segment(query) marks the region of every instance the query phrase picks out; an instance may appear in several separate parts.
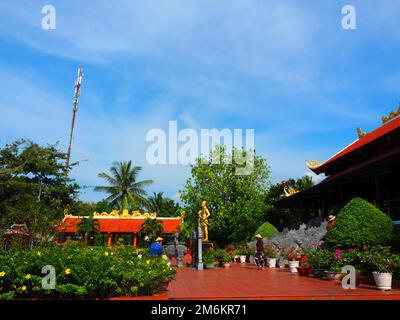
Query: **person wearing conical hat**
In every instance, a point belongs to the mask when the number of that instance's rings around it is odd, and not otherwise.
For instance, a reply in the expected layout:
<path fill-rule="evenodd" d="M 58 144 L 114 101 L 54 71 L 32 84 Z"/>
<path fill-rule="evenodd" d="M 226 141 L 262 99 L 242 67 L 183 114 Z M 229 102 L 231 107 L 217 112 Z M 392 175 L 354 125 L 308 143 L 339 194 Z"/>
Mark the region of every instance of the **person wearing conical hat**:
<path fill-rule="evenodd" d="M 163 238 L 159 237 L 157 237 L 157 239 L 151 244 L 149 248 L 150 252 L 150 255 L 157 255 L 161 257 L 163 253 L 163 245 L 162 247 Z"/>
<path fill-rule="evenodd" d="M 257 266 L 257 270 L 263 270 L 264 266 L 264 244 L 262 238 L 263 237 L 259 234 L 258 234 L 255 236 L 256 240 L 256 248 L 255 261 Z"/>
<path fill-rule="evenodd" d="M 328 230 L 332 229 L 334 225 L 334 221 L 336 217 L 335 216 L 331 214 L 332 215 L 329 215 L 328 219 L 327 230 Z"/>

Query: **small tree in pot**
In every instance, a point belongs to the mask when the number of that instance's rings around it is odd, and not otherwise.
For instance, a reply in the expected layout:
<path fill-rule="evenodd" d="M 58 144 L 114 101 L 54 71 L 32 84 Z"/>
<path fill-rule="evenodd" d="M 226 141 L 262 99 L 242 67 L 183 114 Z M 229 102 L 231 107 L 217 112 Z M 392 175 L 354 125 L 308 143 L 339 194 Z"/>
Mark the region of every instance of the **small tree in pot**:
<path fill-rule="evenodd" d="M 364 257 L 365 261 L 364 262 L 371 265 L 375 271 L 372 272 L 374 280 L 378 289 L 381 290 L 391 290 L 392 284 L 392 276 L 393 268 L 394 264 L 391 252 L 389 247 L 377 246 L 367 251 Z"/>

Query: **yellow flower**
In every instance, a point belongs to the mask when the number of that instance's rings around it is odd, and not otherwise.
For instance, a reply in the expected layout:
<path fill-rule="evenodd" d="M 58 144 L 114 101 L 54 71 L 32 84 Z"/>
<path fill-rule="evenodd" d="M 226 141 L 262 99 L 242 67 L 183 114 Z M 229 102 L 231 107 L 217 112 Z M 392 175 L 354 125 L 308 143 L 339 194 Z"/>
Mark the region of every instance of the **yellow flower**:
<path fill-rule="evenodd" d="M 0 277 L 4 277 L 6 273 L 3 271 L 1 272 L 0 273 Z"/>
<path fill-rule="evenodd" d="M 29 274 L 28 273 L 25 277 L 25 279 L 31 279 L 31 275 Z"/>
<path fill-rule="evenodd" d="M 37 256 L 41 256 L 41 252 L 39 250 L 37 253 Z"/>
<path fill-rule="evenodd" d="M 71 270 L 72 269 L 68 268 L 65 270 L 65 274 L 69 275 L 71 272 Z"/>
<path fill-rule="evenodd" d="M 162 259 L 164 260 L 168 260 L 168 257 L 166 255 L 162 255 Z"/>
<path fill-rule="evenodd" d="M 109 254 L 107 251 L 103 254 L 106 256 L 110 255 Z"/>
<path fill-rule="evenodd" d="M 26 291 L 27 287 L 25 285 L 21 287 L 22 292 L 23 291 Z"/>
<path fill-rule="evenodd" d="M 146 263 L 149 264 L 150 264 L 150 260 L 147 260 Z"/>

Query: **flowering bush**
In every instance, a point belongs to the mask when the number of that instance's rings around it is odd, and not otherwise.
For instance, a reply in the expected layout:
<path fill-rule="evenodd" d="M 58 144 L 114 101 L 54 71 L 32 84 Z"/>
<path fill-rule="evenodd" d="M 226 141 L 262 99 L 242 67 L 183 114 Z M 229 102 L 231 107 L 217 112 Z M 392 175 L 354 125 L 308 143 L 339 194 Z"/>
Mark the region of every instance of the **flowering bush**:
<path fill-rule="evenodd" d="M 270 244 L 268 244 L 264 246 L 264 252 L 266 257 L 271 258 L 277 258 L 278 254 L 278 250 L 277 249 L 274 245 Z"/>
<path fill-rule="evenodd" d="M 153 257 L 149 256 L 147 251 L 135 251 L 132 247 L 124 246 L 109 248 L 98 247 L 84 248 L 74 245 L 68 244 L 63 247 L 52 247 L 36 251 L 31 250 L 19 251 L 0 251 L 0 299 L 29 298 L 104 298 L 113 296 L 147 294 L 151 294 L 159 290 L 165 282 L 174 278 L 176 270 L 169 267 L 165 261 L 157 256 Z M 45 275 L 41 273 L 42 268 L 47 265 L 55 266 L 56 274 L 56 289 L 42 289 L 42 280 Z"/>
<path fill-rule="evenodd" d="M 283 257 L 284 257 L 290 261 L 295 261 L 300 259 L 301 257 L 301 253 L 300 255 L 299 248 L 297 247 L 292 246 L 288 246 L 283 249 Z"/>

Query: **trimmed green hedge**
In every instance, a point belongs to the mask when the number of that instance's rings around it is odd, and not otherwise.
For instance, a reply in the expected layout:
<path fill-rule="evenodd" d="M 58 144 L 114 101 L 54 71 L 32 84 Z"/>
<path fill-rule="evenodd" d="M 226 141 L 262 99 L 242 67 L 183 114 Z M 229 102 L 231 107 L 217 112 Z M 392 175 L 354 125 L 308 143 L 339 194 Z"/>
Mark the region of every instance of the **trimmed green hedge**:
<path fill-rule="evenodd" d="M 254 235 L 254 236 L 258 234 L 262 235 L 264 239 L 268 239 L 271 238 L 274 234 L 278 233 L 278 230 L 271 224 L 269 222 L 265 222 L 258 228 Z"/>
<path fill-rule="evenodd" d="M 334 227 L 330 230 L 329 230 L 325 240 L 328 246 L 336 248 L 345 248 L 381 245 L 386 245 L 391 241 L 394 231 L 394 226 L 389 216 L 388 216 L 376 207 L 365 200 L 358 198 L 354 198 L 340 211 L 335 220 Z"/>
<path fill-rule="evenodd" d="M 147 249 L 140 254 L 130 246 L 119 246 L 111 248 L 95 247 L 84 248 L 70 244 L 62 247 L 53 247 L 46 249 L 15 251 L 0 251 L 0 299 L 27 298 L 105 298 L 113 296 L 128 296 L 142 294 L 151 294 L 161 289 L 164 283 L 174 278 L 176 270 L 168 266 L 165 260 L 158 256 L 150 257 Z M 54 266 L 56 273 L 56 289 L 43 289 L 42 280 L 45 275 L 41 273 L 42 268 L 47 265 Z"/>

